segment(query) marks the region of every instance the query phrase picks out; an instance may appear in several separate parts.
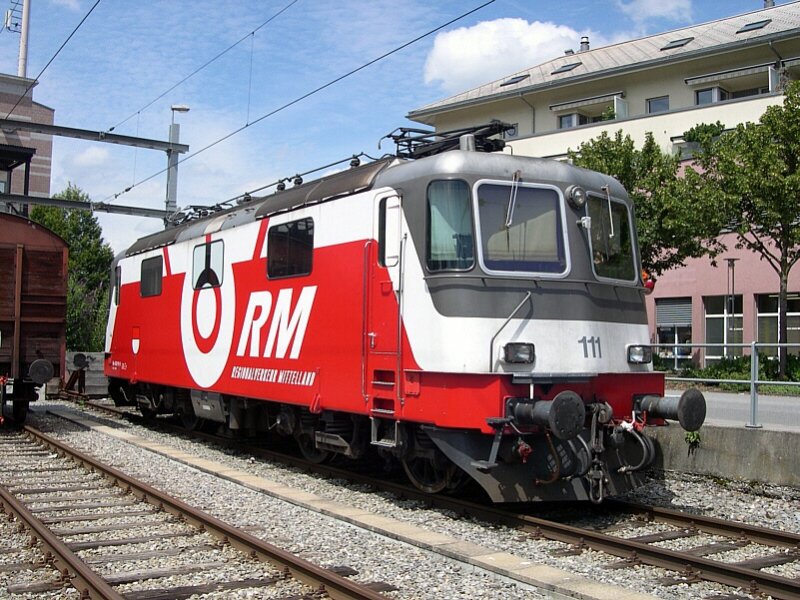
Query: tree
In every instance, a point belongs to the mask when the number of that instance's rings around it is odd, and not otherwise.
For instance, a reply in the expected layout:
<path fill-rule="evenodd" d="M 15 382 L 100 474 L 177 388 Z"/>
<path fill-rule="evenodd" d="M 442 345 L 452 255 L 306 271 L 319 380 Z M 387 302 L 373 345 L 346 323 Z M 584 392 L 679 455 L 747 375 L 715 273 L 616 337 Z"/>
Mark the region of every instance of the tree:
<path fill-rule="evenodd" d="M 576 165 L 613 175 L 625 187 L 634 203 L 641 258 L 644 270 L 656 275 L 682 265 L 687 258 L 707 255 L 714 258 L 723 248 L 716 238 L 722 224 L 719 213 L 712 205 L 698 201 L 693 189 L 680 175 L 680 158 L 663 152 L 658 146 L 651 133 L 647 133 L 643 148 L 637 150 L 631 137 L 618 130 L 612 139 L 606 131 L 596 138 L 581 144 L 577 151 L 569 150 L 569 156 Z"/>
<path fill-rule="evenodd" d="M 66 335 L 68 348 L 84 351 L 103 351 L 107 308 L 109 272 L 113 259 L 113 250 L 103 239 L 100 225 L 90 210 L 76 210 L 45 206 L 34 206 L 31 211 L 30 218 L 51 230 L 64 239 L 69 246 Z M 89 197 L 77 187 L 69 184 L 66 190 L 54 195 L 58 198 L 89 203 Z"/>
<path fill-rule="evenodd" d="M 687 171 L 687 179 L 705 203 L 721 207 L 730 227 L 737 235 L 737 247 L 752 250 L 777 273 L 779 280 L 779 343 L 787 342 L 787 293 L 789 273 L 800 258 L 800 82 L 793 82 L 786 88 L 783 105 L 769 106 L 757 123 L 740 124 L 735 129 L 717 136 L 699 135 L 700 150 L 694 157 L 699 168 L 697 173 Z M 779 377 L 784 378 L 786 370 L 786 348 L 780 348 Z"/>

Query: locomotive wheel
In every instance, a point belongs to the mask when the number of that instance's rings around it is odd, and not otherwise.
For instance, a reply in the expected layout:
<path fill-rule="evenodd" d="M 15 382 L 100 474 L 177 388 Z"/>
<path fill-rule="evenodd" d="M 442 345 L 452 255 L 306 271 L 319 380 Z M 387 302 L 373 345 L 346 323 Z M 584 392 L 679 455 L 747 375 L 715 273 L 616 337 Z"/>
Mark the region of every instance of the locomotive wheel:
<path fill-rule="evenodd" d="M 425 432 L 420 429 L 416 428 L 410 431 L 408 452 L 401 459 L 402 464 L 408 478 L 416 488 L 427 493 L 438 493 L 446 489 L 457 486 L 458 467 L 448 459 Z"/>
<path fill-rule="evenodd" d="M 156 420 L 157 412 L 150 408 L 139 404 L 139 409 L 145 422 L 151 423 Z"/>
<path fill-rule="evenodd" d="M 431 458 L 420 456 L 412 457 L 402 460 L 403 467 L 409 479 L 416 488 L 428 493 L 439 493 L 454 484 L 453 479 L 457 472 L 457 468 L 455 464 L 449 462 L 443 455 L 438 454 Z"/>
<path fill-rule="evenodd" d="M 319 464 L 327 460 L 330 456 L 330 452 L 318 449 L 314 442 L 313 432 L 311 433 L 301 433 L 295 437 L 302 456 L 314 464 Z"/>
<path fill-rule="evenodd" d="M 177 412 L 181 423 L 181 426 L 188 430 L 192 431 L 198 429 L 202 420 L 195 414 L 191 403 L 184 403 Z"/>
<path fill-rule="evenodd" d="M 138 408 L 143 417 L 146 422 L 154 422 L 158 413 L 158 408 L 161 398 L 159 394 L 159 388 L 148 384 L 142 384 L 141 391 L 146 400 L 142 401 L 143 400 L 137 397 L 137 402 Z"/>
<path fill-rule="evenodd" d="M 21 425 L 25 422 L 27 415 L 29 406 L 29 402 L 26 400 L 24 401 L 18 400 L 13 402 L 12 409 L 12 414 L 13 420 L 17 425 Z"/>

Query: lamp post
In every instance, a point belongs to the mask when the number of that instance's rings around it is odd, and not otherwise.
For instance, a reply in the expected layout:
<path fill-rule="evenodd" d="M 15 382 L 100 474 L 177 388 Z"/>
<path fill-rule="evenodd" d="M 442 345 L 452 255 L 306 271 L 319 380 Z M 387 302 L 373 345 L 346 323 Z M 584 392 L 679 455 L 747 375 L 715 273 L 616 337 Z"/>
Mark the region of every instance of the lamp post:
<path fill-rule="evenodd" d="M 168 165 L 167 174 L 166 199 L 166 211 L 168 215 L 174 214 L 177 210 L 177 181 L 178 159 L 178 153 L 171 148 L 167 150 Z M 175 112 L 185 113 L 189 111 L 190 107 L 183 105 L 176 104 L 171 106 L 171 121 L 168 140 L 170 144 L 178 144 L 180 136 L 180 125 L 175 122 Z M 165 220 L 165 226 L 169 225 L 168 216 Z"/>
<path fill-rule="evenodd" d="M 735 325 L 735 263 L 739 258 L 725 258 L 728 265 L 727 276 L 726 318 L 725 331 L 725 347 L 724 356 L 728 357 L 728 342 L 733 339 L 733 332 Z"/>

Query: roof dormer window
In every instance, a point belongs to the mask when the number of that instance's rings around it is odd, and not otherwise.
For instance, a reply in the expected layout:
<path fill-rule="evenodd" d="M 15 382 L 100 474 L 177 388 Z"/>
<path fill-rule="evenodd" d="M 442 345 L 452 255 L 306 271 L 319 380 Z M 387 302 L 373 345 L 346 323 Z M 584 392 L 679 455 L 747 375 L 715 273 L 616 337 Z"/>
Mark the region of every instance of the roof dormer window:
<path fill-rule="evenodd" d="M 670 41 L 668 44 L 661 48 L 661 51 L 668 50 L 685 46 L 695 38 L 693 37 L 689 37 Z"/>
<path fill-rule="evenodd" d="M 763 28 L 767 25 L 773 20 L 767 19 L 761 21 L 749 23 L 745 25 L 735 32 L 738 34 L 758 30 Z"/>
<path fill-rule="evenodd" d="M 553 75 L 568 72 L 574 69 L 582 64 L 581 62 L 576 62 L 574 63 L 566 64 L 559 67 L 550 73 Z"/>
<path fill-rule="evenodd" d="M 519 75 L 512 77 L 499 85 L 502 87 L 516 84 L 524 80 L 529 78 L 530 76 L 528 73 L 523 75 Z"/>

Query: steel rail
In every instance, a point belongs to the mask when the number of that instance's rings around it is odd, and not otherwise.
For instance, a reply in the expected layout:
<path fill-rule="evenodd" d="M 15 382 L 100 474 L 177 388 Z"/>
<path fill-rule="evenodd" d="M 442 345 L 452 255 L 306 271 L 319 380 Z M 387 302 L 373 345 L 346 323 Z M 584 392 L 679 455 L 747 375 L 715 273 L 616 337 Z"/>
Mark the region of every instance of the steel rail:
<path fill-rule="evenodd" d="M 119 486 L 140 498 L 209 532 L 232 546 L 248 553 L 252 556 L 287 570 L 292 577 L 308 585 L 313 586 L 326 593 L 334 600 L 387 600 L 385 596 L 367 587 L 296 556 L 226 523 L 123 473 L 117 469 L 104 464 L 26 424 L 24 430 L 43 444 L 116 482 Z"/>
<path fill-rule="evenodd" d="M 30 532 L 31 536 L 39 540 L 45 552 L 46 556 L 65 579 L 69 579 L 71 585 L 80 592 L 82 598 L 90 598 L 96 600 L 124 600 L 124 597 L 88 566 L 38 519 L 29 510 L 26 506 L 14 497 L 5 486 L 0 485 L 0 498 L 4 511 L 13 513 Z"/>
<path fill-rule="evenodd" d="M 656 521 L 665 523 L 678 527 L 693 527 L 704 532 L 729 537 L 737 536 L 759 544 L 800 549 L 800 534 L 784 531 L 774 530 L 734 521 L 726 521 L 722 519 L 700 515 L 687 514 L 673 509 L 649 506 L 618 500 L 611 500 L 606 502 L 609 508 L 618 507 L 622 510 L 646 516 Z"/>
<path fill-rule="evenodd" d="M 377 479 L 328 465 L 315 464 L 277 452 L 246 446 L 208 434 L 190 432 L 194 436 L 228 447 L 234 446 L 256 456 L 275 460 L 327 476 L 369 485 L 402 497 L 420 500 L 434 507 L 446 509 L 527 531 L 535 536 L 604 552 L 622 558 L 682 573 L 690 572 L 701 579 L 739 588 L 752 589 L 771 595 L 777 600 L 800 600 L 800 582 L 755 570 L 666 549 L 636 541 L 514 512 L 508 509 L 482 505 L 452 497 L 428 494 L 406 485 Z M 718 533 L 726 536 L 743 535 L 755 542 L 773 545 L 800 547 L 800 535 L 697 515 L 683 515 L 678 511 L 610 501 L 610 507 L 617 505 L 626 510 L 642 513 L 650 511 L 658 520 L 682 527 L 693 526 L 708 533 Z M 171 427 L 160 423 L 166 430 Z"/>
<path fill-rule="evenodd" d="M 795 580 L 759 571 L 663 548 L 632 540 L 527 516 L 522 519 L 525 523 L 525 529 L 536 535 L 571 544 L 584 546 L 630 560 L 632 564 L 642 563 L 682 573 L 697 578 L 772 596 L 776 600 L 800 600 L 800 583 Z"/>

